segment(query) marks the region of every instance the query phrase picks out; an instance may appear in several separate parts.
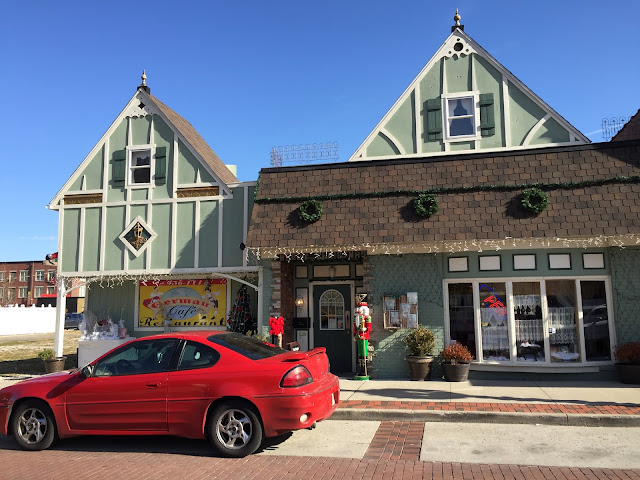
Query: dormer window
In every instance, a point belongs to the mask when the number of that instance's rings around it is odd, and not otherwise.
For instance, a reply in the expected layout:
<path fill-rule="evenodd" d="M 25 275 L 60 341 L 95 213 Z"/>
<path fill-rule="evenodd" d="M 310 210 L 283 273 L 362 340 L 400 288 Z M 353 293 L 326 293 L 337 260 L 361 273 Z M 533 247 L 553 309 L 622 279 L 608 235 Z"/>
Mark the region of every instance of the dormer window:
<path fill-rule="evenodd" d="M 473 139 L 478 136 L 479 114 L 479 110 L 477 107 L 477 95 L 473 94 L 467 95 L 446 96 L 444 99 L 444 110 L 446 130 L 446 140 L 451 141 L 455 141 Z"/>
<path fill-rule="evenodd" d="M 130 149 L 129 154 L 128 185 L 149 185 L 151 182 L 152 171 L 151 173 L 152 163 L 151 161 L 152 157 L 152 148 L 143 148 L 139 149 Z"/>

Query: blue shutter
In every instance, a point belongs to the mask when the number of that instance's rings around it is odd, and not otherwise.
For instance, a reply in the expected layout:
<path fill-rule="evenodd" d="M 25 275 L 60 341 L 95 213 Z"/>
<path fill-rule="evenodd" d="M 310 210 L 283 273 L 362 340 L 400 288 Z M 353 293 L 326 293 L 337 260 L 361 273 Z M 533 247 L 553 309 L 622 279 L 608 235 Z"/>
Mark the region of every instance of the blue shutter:
<path fill-rule="evenodd" d="M 164 185 L 166 182 L 166 155 L 167 147 L 157 147 L 155 153 L 155 161 L 156 159 L 155 168 L 155 181 L 156 185 Z"/>
<path fill-rule="evenodd" d="M 489 136 L 493 136 L 495 133 L 494 104 L 493 93 L 488 93 L 486 94 L 480 94 L 479 99 L 480 111 L 481 135 L 484 137 Z"/>
<path fill-rule="evenodd" d="M 440 140 L 443 138 L 442 133 L 442 102 L 440 98 L 435 99 L 426 100 L 426 118 L 427 140 L 432 141 Z"/>
<path fill-rule="evenodd" d="M 125 183 L 126 152 L 125 150 L 119 150 L 113 152 L 112 157 L 112 178 L 114 186 L 123 187 Z"/>

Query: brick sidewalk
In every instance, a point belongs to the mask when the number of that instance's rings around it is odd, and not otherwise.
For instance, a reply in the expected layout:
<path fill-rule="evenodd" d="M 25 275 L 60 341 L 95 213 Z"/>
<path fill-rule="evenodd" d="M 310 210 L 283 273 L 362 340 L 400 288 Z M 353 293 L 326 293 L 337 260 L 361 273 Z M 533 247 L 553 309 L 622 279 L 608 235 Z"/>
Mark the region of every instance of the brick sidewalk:
<path fill-rule="evenodd" d="M 451 411 L 474 412 L 519 413 L 529 413 L 550 414 L 555 413 L 581 415 L 585 414 L 594 415 L 640 415 L 640 405 L 584 404 L 546 403 L 481 403 L 447 402 L 405 401 L 372 401 L 349 400 L 340 402 L 339 408 L 362 409 L 393 410 L 424 411 Z"/>

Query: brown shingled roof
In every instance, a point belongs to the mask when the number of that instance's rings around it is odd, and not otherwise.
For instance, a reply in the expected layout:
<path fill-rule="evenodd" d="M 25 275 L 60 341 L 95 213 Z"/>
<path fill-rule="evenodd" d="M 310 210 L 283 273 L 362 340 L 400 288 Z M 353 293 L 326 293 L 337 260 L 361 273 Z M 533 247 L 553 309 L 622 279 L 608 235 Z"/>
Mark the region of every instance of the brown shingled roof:
<path fill-rule="evenodd" d="M 154 96 L 149 93 L 149 96 L 160 110 L 175 127 L 196 152 L 199 154 L 212 170 L 225 185 L 238 182 L 237 178 L 221 160 L 190 123 L 177 113 Z"/>
<path fill-rule="evenodd" d="M 477 154 L 455 155 L 439 158 L 360 162 L 314 166 L 262 169 L 257 201 L 254 206 L 246 244 L 249 248 L 353 246 L 388 243 L 402 244 L 514 238 L 557 237 L 590 237 L 602 235 L 640 234 L 640 182 L 608 182 L 595 186 L 582 185 L 548 191 L 549 205 L 538 217 L 525 213 L 520 206 L 520 189 L 513 191 L 472 191 L 474 186 L 511 186 L 537 182 L 544 183 L 571 182 L 640 176 L 640 141 L 618 145 L 606 143 L 495 154 Z M 365 194 L 397 191 L 386 196 L 323 199 L 323 218 L 312 224 L 301 223 L 296 212 L 303 199 L 291 201 L 286 197 L 309 197 L 342 194 Z M 439 212 L 427 220 L 416 215 L 410 202 L 417 195 L 406 191 L 439 188 L 461 188 L 458 192 L 438 193 Z"/>
<path fill-rule="evenodd" d="M 640 139 L 640 109 L 623 127 L 610 141 L 618 141 L 633 140 Z"/>

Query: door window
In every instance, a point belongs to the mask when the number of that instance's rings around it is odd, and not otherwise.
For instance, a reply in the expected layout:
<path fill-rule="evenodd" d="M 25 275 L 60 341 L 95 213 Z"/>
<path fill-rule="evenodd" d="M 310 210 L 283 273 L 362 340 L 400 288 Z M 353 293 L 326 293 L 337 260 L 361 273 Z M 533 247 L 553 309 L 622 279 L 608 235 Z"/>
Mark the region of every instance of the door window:
<path fill-rule="evenodd" d="M 344 298 L 342 294 L 336 290 L 331 289 L 324 292 L 321 297 L 319 302 L 320 310 L 320 330 L 345 330 L 344 309 Z"/>
<path fill-rule="evenodd" d="M 490 361 L 505 361 L 510 359 L 510 352 L 509 331 L 507 315 L 507 309 L 506 290 L 505 283 L 499 282 L 494 283 L 479 284 L 483 358 Z"/>
<path fill-rule="evenodd" d="M 585 344 L 586 361 L 602 361 L 611 359 L 608 315 L 606 297 L 605 285 L 603 281 L 582 281 L 580 284 L 581 290 L 583 317 L 583 325 Z"/>
<path fill-rule="evenodd" d="M 129 375 L 152 373 L 166 371 L 168 368 L 172 352 L 176 342 L 176 339 L 163 339 L 159 340 L 154 340 L 134 342 L 119 349 L 97 363 L 94 372 L 94 376 Z"/>

